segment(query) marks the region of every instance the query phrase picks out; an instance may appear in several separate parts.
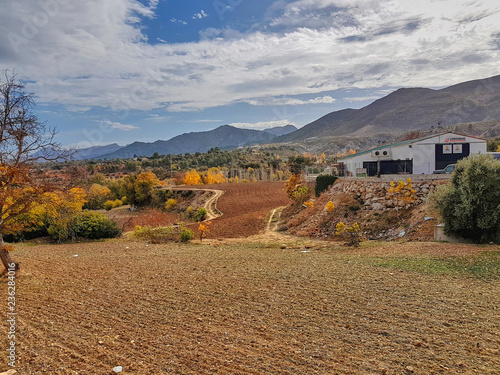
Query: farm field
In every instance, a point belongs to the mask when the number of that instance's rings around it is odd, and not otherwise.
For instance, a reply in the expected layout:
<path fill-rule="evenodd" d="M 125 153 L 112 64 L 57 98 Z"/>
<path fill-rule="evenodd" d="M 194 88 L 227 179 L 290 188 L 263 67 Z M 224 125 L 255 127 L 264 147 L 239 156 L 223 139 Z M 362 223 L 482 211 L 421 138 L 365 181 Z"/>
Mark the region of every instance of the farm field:
<path fill-rule="evenodd" d="M 111 374 L 113 366 L 123 366 L 123 374 L 496 374 L 500 371 L 500 291 L 498 246 L 457 245 L 434 243 L 405 243 L 367 242 L 358 250 L 331 243 L 296 239 L 280 250 L 279 242 L 218 241 L 217 246 L 205 244 L 178 244 L 156 245 L 122 240 L 62 245 L 19 245 L 13 256 L 23 264 L 17 279 L 18 343 L 18 374 Z M 6 302 L 6 280 L 2 278 L 1 299 Z M 0 371 L 7 370 L 6 358 L 1 357 Z M 6 326 L 2 324 L 0 334 L 6 338 Z"/>
<path fill-rule="evenodd" d="M 213 225 L 208 237 L 211 238 L 230 238 L 245 237 L 258 234 L 265 229 L 266 224 L 265 219 L 271 210 L 277 207 L 290 204 L 290 200 L 286 195 L 284 189 L 284 182 L 257 182 L 255 183 L 223 184 L 213 185 L 205 185 L 202 187 L 223 190 L 226 192 L 218 199 L 217 205 L 217 209 L 224 213 L 221 217 L 213 221 Z"/>

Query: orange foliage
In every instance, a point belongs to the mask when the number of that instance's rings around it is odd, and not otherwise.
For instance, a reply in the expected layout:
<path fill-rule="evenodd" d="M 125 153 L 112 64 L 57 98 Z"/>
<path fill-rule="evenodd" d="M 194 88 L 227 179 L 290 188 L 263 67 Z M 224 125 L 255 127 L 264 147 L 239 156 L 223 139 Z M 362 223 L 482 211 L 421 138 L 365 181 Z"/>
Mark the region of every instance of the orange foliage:
<path fill-rule="evenodd" d="M 300 174 L 292 174 L 285 184 L 285 191 L 287 195 L 288 196 L 292 198 L 293 194 L 300 185 L 302 180 Z"/>
<path fill-rule="evenodd" d="M 186 173 L 184 180 L 184 184 L 189 185 L 200 185 L 203 183 L 200 174 L 194 169 L 192 169 L 192 170 Z"/>
<path fill-rule="evenodd" d="M 207 221 L 205 222 L 200 222 L 199 227 L 198 225 L 198 230 L 200 234 L 200 241 L 202 241 L 208 234 L 210 230 L 210 227 L 212 223 L 211 221 Z"/>
<path fill-rule="evenodd" d="M 160 182 L 155 174 L 151 172 L 141 172 L 137 177 L 137 182 L 144 183 L 152 185 L 160 185 Z"/>
<path fill-rule="evenodd" d="M 206 184 L 218 184 L 226 182 L 226 180 L 222 172 L 219 168 L 213 167 L 208 170 L 206 174 L 203 178 L 203 182 Z"/>

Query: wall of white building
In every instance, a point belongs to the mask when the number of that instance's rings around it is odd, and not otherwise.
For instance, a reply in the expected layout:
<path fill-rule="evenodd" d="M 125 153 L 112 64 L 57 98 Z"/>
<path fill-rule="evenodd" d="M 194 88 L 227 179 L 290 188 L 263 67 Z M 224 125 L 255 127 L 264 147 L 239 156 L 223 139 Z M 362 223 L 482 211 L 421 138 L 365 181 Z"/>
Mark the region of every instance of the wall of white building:
<path fill-rule="evenodd" d="M 413 160 L 413 174 L 431 174 L 436 168 L 436 144 L 449 145 L 458 145 L 469 144 L 470 154 L 486 153 L 487 149 L 487 144 L 486 140 L 452 133 L 446 133 L 418 141 L 397 145 L 388 145 L 387 147 L 380 149 L 381 153 L 388 150 L 390 157 L 380 159 L 383 160 Z M 373 161 L 377 161 L 377 157 L 372 156 L 371 152 L 359 154 L 343 159 L 338 160 L 344 163 L 347 170 L 355 176 L 357 168 L 363 168 L 363 162 Z"/>

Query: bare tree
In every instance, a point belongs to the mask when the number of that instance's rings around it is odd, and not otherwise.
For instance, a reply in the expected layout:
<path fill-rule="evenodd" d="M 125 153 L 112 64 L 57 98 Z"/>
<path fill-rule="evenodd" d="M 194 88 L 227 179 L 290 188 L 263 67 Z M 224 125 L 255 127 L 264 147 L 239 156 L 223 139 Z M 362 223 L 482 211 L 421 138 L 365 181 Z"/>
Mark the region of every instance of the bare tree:
<path fill-rule="evenodd" d="M 0 79 L 0 221 L 0 258 L 5 268 L 14 263 L 18 269 L 19 265 L 12 260 L 8 247 L 4 245 L 3 236 L 5 231 L 13 228 L 20 229 L 19 216 L 28 213 L 41 197 L 43 193 L 54 188 L 43 176 L 42 172 L 37 166 L 37 162 L 55 160 L 69 156 L 69 151 L 62 149 L 60 145 L 54 141 L 56 133 L 55 129 L 49 128 L 32 113 L 34 106 L 34 93 L 25 93 L 25 84 L 18 80 L 15 73 L 5 70 L 4 75 L 5 80 Z"/>

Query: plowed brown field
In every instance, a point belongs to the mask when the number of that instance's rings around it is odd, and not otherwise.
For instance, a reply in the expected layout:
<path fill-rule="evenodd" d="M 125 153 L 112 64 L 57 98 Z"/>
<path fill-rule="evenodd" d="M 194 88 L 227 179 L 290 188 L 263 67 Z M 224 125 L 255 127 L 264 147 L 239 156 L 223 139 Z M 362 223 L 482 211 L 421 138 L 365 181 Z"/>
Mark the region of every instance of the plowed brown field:
<path fill-rule="evenodd" d="M 257 234 L 265 229 L 266 224 L 265 219 L 271 210 L 277 207 L 286 205 L 291 202 L 284 192 L 284 182 L 258 182 L 254 183 L 226 184 L 204 186 L 204 187 L 226 191 L 217 201 L 217 208 L 222 212 L 222 216 L 213 221 L 213 225 L 208 237 L 211 238 L 226 238 L 245 237 Z"/>
<path fill-rule="evenodd" d="M 372 251 L 378 257 L 404 256 L 411 257 L 454 255 L 453 248 L 458 246 L 458 253 L 473 257 L 485 251 L 499 251 L 499 246 L 485 246 L 407 243 L 403 244 L 365 243 L 361 250 L 339 247 L 326 247 L 324 242 L 311 249 L 281 249 L 272 245 L 234 243 L 215 246 L 190 244 L 149 245 L 137 242 L 113 241 L 65 245 L 19 246 L 13 255 L 23 266 L 17 277 L 17 369 L 19 374 L 84 374 L 89 375 L 112 374 L 113 366 L 123 366 L 123 374 L 478 374 L 500 374 L 500 283 L 498 279 L 487 281 L 464 276 L 431 275 L 374 266 L 359 260 Z M 0 299 L 7 308 L 7 279 L 0 281 Z M 7 326 L 4 320 L 0 330 L 2 349 L 6 348 Z M 8 369 L 5 352 L 0 359 L 0 371 Z"/>

